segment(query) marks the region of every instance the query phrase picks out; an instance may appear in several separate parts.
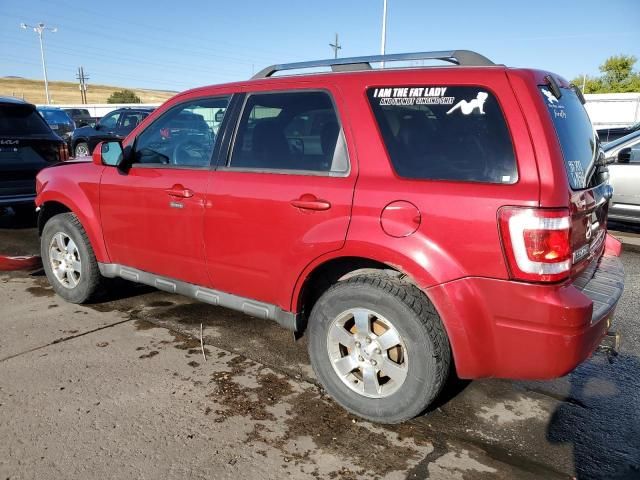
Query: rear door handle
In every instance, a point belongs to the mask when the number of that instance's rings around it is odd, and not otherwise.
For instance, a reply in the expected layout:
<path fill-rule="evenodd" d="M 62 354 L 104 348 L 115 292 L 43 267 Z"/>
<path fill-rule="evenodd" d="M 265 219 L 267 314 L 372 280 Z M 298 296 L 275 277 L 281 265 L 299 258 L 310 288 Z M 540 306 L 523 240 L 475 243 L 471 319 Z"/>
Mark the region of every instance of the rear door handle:
<path fill-rule="evenodd" d="M 322 211 L 327 210 L 331 207 L 330 203 L 324 200 L 321 200 L 311 194 L 303 194 L 299 199 L 293 200 L 290 202 L 292 206 L 302 209 L 307 210 Z"/>
<path fill-rule="evenodd" d="M 189 198 L 193 197 L 194 193 L 193 191 L 178 184 L 172 187 L 164 190 L 169 196 L 176 197 L 185 198 Z"/>

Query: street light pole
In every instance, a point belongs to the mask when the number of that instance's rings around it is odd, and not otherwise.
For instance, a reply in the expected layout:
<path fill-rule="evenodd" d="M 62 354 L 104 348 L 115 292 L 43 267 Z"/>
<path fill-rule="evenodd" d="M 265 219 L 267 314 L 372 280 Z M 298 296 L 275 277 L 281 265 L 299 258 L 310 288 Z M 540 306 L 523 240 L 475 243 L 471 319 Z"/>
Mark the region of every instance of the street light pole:
<path fill-rule="evenodd" d="M 383 0 L 383 15 L 382 24 L 381 47 L 381 55 L 385 55 L 386 45 L 386 34 L 387 12 L 387 0 Z M 385 61 L 381 62 L 381 67 L 384 68 L 385 66 Z"/>
<path fill-rule="evenodd" d="M 44 50 L 43 37 L 43 32 L 47 30 L 54 34 L 57 30 L 57 28 L 53 28 L 47 27 L 44 23 L 40 22 L 35 26 L 28 25 L 24 23 L 19 26 L 24 29 L 32 28 L 38 34 L 41 54 L 42 65 L 44 78 L 46 101 L 47 104 L 51 104 L 49 91 L 48 86 L 48 82 L 45 58 Z"/>

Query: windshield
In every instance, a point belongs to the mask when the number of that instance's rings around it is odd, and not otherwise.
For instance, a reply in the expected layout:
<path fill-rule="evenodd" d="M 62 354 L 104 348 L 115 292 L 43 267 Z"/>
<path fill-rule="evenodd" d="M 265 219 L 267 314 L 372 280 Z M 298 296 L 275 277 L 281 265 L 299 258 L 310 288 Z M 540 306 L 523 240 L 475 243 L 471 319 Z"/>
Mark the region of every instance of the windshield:
<path fill-rule="evenodd" d="M 49 124 L 70 124 L 71 120 L 68 115 L 64 111 L 60 110 L 39 110 L 40 113 Z"/>
<path fill-rule="evenodd" d="M 575 92 L 568 88 L 561 88 L 562 94 L 560 98 L 556 98 L 547 86 L 539 86 L 540 90 L 554 125 L 560 144 L 571 189 L 577 190 L 586 188 L 599 151 L 599 141 L 587 113 Z"/>
<path fill-rule="evenodd" d="M 0 136 L 13 136 L 35 134 L 50 134 L 51 130 L 33 107 L 26 105 L 11 106 L 3 105 L 0 108 Z"/>

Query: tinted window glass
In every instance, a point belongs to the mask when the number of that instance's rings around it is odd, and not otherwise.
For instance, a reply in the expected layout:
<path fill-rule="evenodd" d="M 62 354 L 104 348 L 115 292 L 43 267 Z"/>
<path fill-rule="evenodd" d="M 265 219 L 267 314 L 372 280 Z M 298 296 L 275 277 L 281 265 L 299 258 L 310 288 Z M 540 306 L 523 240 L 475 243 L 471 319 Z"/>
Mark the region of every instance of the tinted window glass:
<path fill-rule="evenodd" d="M 71 120 L 67 113 L 61 110 L 39 110 L 40 113 L 49 124 L 70 124 Z"/>
<path fill-rule="evenodd" d="M 134 163 L 173 165 L 175 166 L 204 167 L 209 166 L 218 130 L 229 102 L 229 97 L 210 99 L 202 99 L 186 104 L 178 106 L 165 113 L 143 131 L 137 139 Z"/>
<path fill-rule="evenodd" d="M 33 107 L 25 106 L 12 106 L 2 105 L 0 108 L 0 135 L 17 135 L 40 134 L 50 134 L 51 130 L 44 120 Z"/>
<path fill-rule="evenodd" d="M 101 126 L 105 128 L 116 128 L 120 114 L 120 112 L 116 112 L 108 114 L 99 121 L 100 126 Z"/>
<path fill-rule="evenodd" d="M 344 172 L 349 168 L 342 134 L 333 104 L 328 94 L 324 92 L 291 92 L 272 94 L 256 94 L 248 97 L 240 120 L 230 163 L 230 167 L 262 169 Z"/>
<path fill-rule="evenodd" d="M 141 112 L 125 112 L 122 114 L 122 118 L 120 122 L 121 127 L 129 130 L 133 130 L 146 116 L 146 114 Z"/>
<path fill-rule="evenodd" d="M 540 86 L 540 90 L 554 125 L 561 147 L 569 181 L 572 189 L 582 189 L 587 187 L 588 177 L 599 151 L 599 141 L 586 111 L 574 91 L 567 88 L 561 88 L 562 96 L 558 100 L 546 86 Z"/>
<path fill-rule="evenodd" d="M 495 97 L 485 89 L 478 87 L 446 87 L 417 85 L 419 86 L 399 86 L 368 89 L 368 96 L 394 169 L 403 178 L 467 181 L 495 183 L 513 183 L 517 181 L 517 167 L 510 135 L 502 112 Z"/>

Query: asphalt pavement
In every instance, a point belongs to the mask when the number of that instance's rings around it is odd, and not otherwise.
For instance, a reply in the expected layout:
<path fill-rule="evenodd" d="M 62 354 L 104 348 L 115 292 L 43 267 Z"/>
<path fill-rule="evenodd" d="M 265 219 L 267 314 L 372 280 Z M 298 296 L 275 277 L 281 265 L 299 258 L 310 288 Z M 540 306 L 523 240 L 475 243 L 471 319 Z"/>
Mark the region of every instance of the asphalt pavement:
<path fill-rule="evenodd" d="M 516 382 L 492 379 L 450 383 L 443 398 L 426 414 L 401 426 L 386 427 L 370 424 L 348 414 L 332 402 L 317 384 L 307 359 L 305 338 L 295 341 L 291 334 L 273 323 L 144 287 L 124 283 L 99 303 L 83 306 L 67 304 L 54 294 L 41 272 L 10 272 L 0 274 L 0 435 L 0 478 L 124 478 L 283 478 L 467 478 L 640 478 L 640 334 L 637 327 L 640 308 L 640 253 L 625 250 L 622 257 L 626 272 L 626 288 L 613 325 L 622 335 L 621 353 L 615 360 L 597 354 L 565 378 L 542 382 Z M 31 219 L 22 220 L 0 215 L 0 254 L 26 255 L 38 252 L 37 232 Z M 203 359 L 199 340 L 201 323 L 206 354 Z"/>

